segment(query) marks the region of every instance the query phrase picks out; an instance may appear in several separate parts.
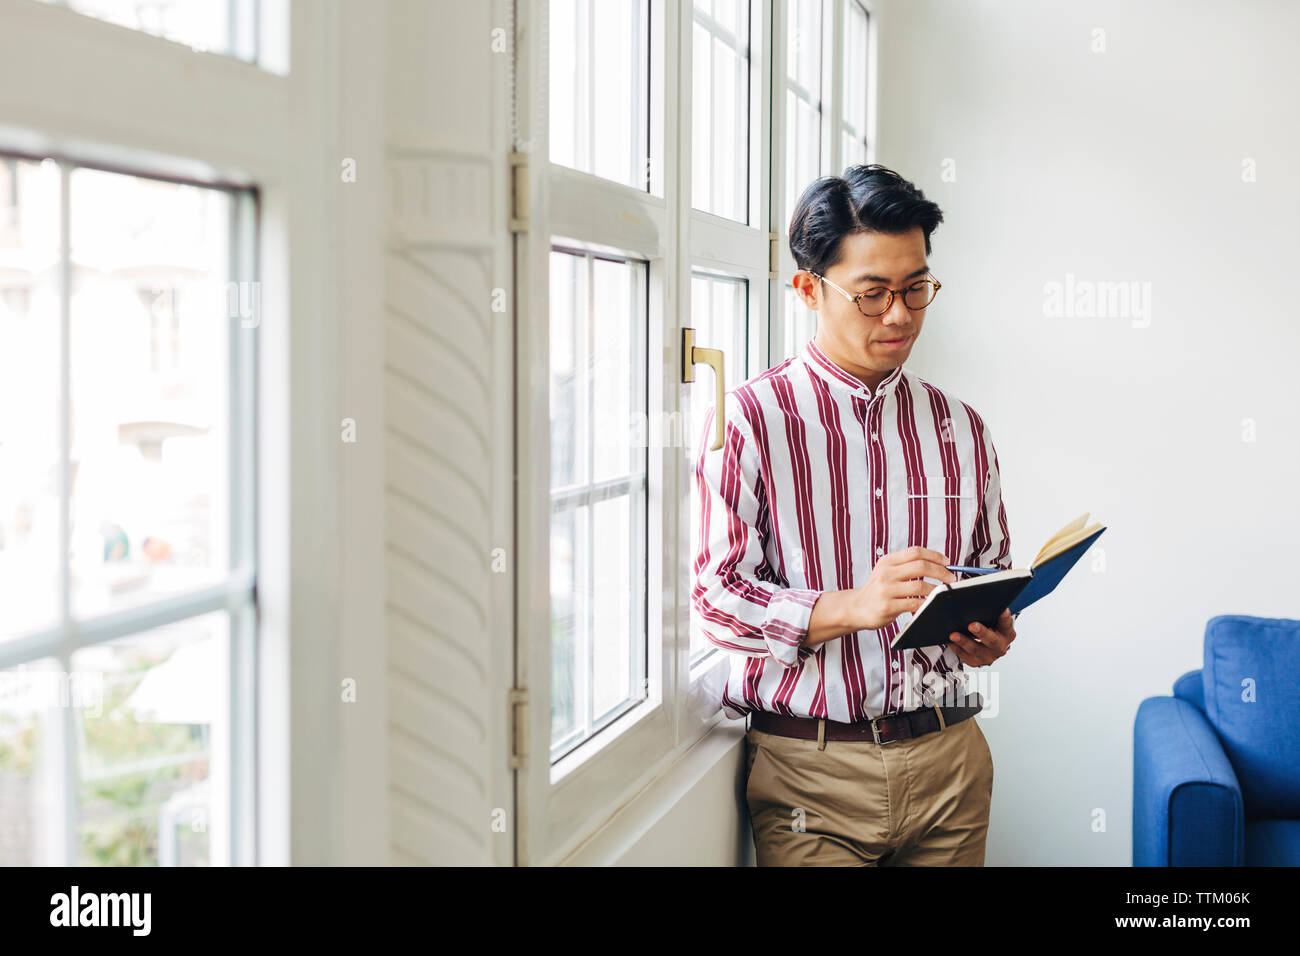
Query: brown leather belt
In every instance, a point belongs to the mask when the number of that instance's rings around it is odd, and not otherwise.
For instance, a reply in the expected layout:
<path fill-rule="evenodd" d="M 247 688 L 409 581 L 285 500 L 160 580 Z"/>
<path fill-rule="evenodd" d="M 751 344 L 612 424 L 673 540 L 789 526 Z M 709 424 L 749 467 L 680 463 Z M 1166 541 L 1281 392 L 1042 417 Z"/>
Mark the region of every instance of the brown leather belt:
<path fill-rule="evenodd" d="M 965 706 L 930 707 L 848 723 L 825 720 L 823 740 L 860 741 L 873 741 L 878 744 L 894 742 L 920 736 L 960 722 L 982 711 L 982 700 L 978 694 L 967 697 Z M 819 718 L 781 715 L 765 711 L 751 711 L 750 727 L 761 732 L 801 739 L 819 739 Z M 942 712 L 942 724 L 938 714 Z"/>

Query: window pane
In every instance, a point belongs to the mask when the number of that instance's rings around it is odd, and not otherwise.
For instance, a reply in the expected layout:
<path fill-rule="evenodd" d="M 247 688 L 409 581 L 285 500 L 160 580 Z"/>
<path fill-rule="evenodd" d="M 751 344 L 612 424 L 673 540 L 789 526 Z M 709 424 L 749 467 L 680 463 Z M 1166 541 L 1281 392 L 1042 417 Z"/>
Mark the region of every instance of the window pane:
<path fill-rule="evenodd" d="M 783 289 L 785 309 L 785 340 L 783 344 L 783 351 L 778 361 L 798 355 L 806 343 L 814 338 L 817 330 L 817 313 L 806 306 L 791 286 L 787 285 Z"/>
<path fill-rule="evenodd" d="M 819 176 L 821 171 L 822 69 L 822 29 L 821 12 L 823 0 L 789 0 L 789 21 L 787 55 L 787 96 L 786 101 L 787 149 L 785 191 L 785 222 L 787 227 L 796 202 L 803 189 Z"/>
<path fill-rule="evenodd" d="M 284 29 L 287 25 L 287 6 L 283 0 L 130 0 L 46 0 L 92 17 L 180 43 L 196 50 L 217 53 L 255 62 L 284 73 L 284 50 L 272 49 L 267 56 L 260 53 L 283 40 Z"/>
<path fill-rule="evenodd" d="M 53 659 L 45 659 L 0 672 L 0 866 L 64 865 L 65 818 L 61 801 L 63 764 L 61 747 L 64 708 L 79 700 L 94 701 L 96 687 L 70 681 Z"/>
<path fill-rule="evenodd" d="M 644 0 L 551 0 L 549 33 L 550 91 L 549 129 L 550 161 L 641 189 L 648 189 L 649 57 L 648 3 Z"/>
<path fill-rule="evenodd" d="M 221 611 L 75 652 L 72 673 L 102 687 L 102 699 L 79 709 L 78 755 L 79 795 L 77 865 L 210 865 L 219 841 L 229 842 L 228 771 L 219 758 L 229 748 L 228 663 L 229 617 Z"/>
<path fill-rule="evenodd" d="M 636 320 L 642 310 L 637 300 L 638 276 L 625 264 L 596 258 L 593 262 L 593 320 L 591 324 L 591 357 L 589 362 L 595 431 L 593 447 L 593 480 L 597 483 L 644 471 L 644 439 L 634 448 L 639 430 L 636 415 L 645 416 L 644 378 L 637 372 L 645 363 L 639 344 L 644 340 L 644 326 Z"/>
<path fill-rule="evenodd" d="M 634 563 L 633 546 L 640 543 L 634 540 L 633 514 L 638 508 L 628 495 L 596 501 L 592 509 L 593 537 L 597 559 L 593 567 L 592 614 L 593 695 L 592 714 L 596 721 L 614 710 L 631 695 L 632 643 L 627 637 L 636 630 L 636 595 L 633 580 Z"/>
<path fill-rule="evenodd" d="M 550 411 L 552 426 L 551 459 L 551 482 L 553 487 L 564 487 L 586 479 L 587 453 L 578 447 L 579 436 L 587 433 L 587 377 L 577 374 L 585 366 L 588 344 L 585 338 L 586 327 L 581 318 L 587 311 L 587 284 L 578 277 L 585 274 L 585 261 L 578 257 L 567 255 L 551 255 L 550 381 Z"/>
<path fill-rule="evenodd" d="M 585 585 L 590 573 L 586 546 L 589 540 L 587 528 L 589 508 L 573 506 L 555 510 L 552 517 L 551 541 L 552 691 L 552 742 L 555 747 L 566 741 L 579 739 L 582 732 L 583 706 L 587 687 L 585 669 L 580 666 L 581 659 L 579 642 L 585 638 L 589 596 Z"/>
<path fill-rule="evenodd" d="M 809 93 L 813 102 L 820 101 L 822 69 L 822 9 L 824 0 L 787 0 L 789 25 L 787 40 L 787 73 L 789 81 Z"/>
<path fill-rule="evenodd" d="M 712 0 L 712 9 L 713 15 L 721 28 L 733 33 L 737 32 L 738 25 L 741 21 L 739 8 L 742 4 L 747 6 L 747 0 Z M 697 6 L 707 11 L 710 3 L 706 2 L 697 2 Z"/>
<path fill-rule="evenodd" d="M 60 323 L 59 271 L 60 173 L 55 162 L 34 163 L 0 156 L 0 640 L 55 626 L 59 615 L 60 460 L 59 441 Z"/>
<path fill-rule="evenodd" d="M 229 334 L 233 316 L 251 315 L 257 289 L 245 284 L 228 289 L 230 197 L 225 192 L 78 168 L 71 175 L 71 460 L 72 476 L 70 564 L 73 614 L 84 616 L 157 598 L 220 580 L 228 567 Z"/>
<path fill-rule="evenodd" d="M 750 136 L 749 107 L 749 4 L 732 0 L 717 0 L 723 14 L 711 13 L 707 0 L 694 0 L 692 110 L 692 207 L 741 222 L 748 222 Z"/>
<path fill-rule="evenodd" d="M 693 29 L 692 185 L 692 203 L 695 208 L 708 210 L 714 207 L 710 159 L 714 146 L 712 132 L 713 105 L 710 94 L 712 88 L 711 75 L 711 42 L 708 31 L 697 21 Z"/>
<path fill-rule="evenodd" d="M 551 484 L 552 760 L 558 759 L 645 697 L 646 639 L 646 515 L 648 411 L 646 393 L 646 264 L 554 250 L 551 257 L 551 434 L 553 467 Z"/>
<path fill-rule="evenodd" d="M 856 0 L 845 0 L 844 13 L 842 151 L 845 166 L 865 161 L 866 154 L 868 75 L 868 13 Z"/>
<path fill-rule="evenodd" d="M 724 352 L 724 381 L 726 390 L 730 391 L 749 377 L 748 363 L 747 284 L 745 280 L 696 271 L 692 275 L 691 325 L 696 329 L 695 340 L 700 347 L 721 348 Z M 696 379 L 689 388 L 689 441 L 700 441 L 707 411 L 714 407 L 716 391 L 712 370 L 698 365 Z M 713 648 L 692 620 L 690 639 L 690 654 L 693 662 Z M 691 487 L 688 481 L 681 505 L 694 513 L 690 501 Z"/>
<path fill-rule="evenodd" d="M 842 137 L 842 154 L 844 166 L 848 166 L 866 163 L 866 147 L 861 139 L 845 131 Z"/>

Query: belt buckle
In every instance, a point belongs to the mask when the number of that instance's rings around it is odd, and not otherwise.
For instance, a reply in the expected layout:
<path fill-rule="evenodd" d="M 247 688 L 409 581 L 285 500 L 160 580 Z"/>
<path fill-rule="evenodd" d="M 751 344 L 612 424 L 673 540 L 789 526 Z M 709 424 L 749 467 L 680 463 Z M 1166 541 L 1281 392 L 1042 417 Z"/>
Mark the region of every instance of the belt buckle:
<path fill-rule="evenodd" d="M 871 718 L 870 723 L 873 735 L 873 740 L 877 745 L 882 746 L 899 741 L 897 739 L 885 741 L 881 740 L 877 723 L 877 721 L 893 715 L 883 715 L 879 717 Z"/>

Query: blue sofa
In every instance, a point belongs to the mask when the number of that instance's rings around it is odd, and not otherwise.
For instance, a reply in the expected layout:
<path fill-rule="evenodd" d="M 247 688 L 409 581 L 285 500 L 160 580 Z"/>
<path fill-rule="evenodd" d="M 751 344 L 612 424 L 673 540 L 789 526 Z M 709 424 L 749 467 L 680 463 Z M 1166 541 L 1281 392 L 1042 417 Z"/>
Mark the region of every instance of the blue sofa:
<path fill-rule="evenodd" d="M 1300 621 L 1224 614 L 1210 619 L 1205 632 L 1202 669 L 1185 673 L 1174 683 L 1173 696 L 1150 697 L 1140 703 L 1134 725 L 1133 866 L 1300 866 Z"/>

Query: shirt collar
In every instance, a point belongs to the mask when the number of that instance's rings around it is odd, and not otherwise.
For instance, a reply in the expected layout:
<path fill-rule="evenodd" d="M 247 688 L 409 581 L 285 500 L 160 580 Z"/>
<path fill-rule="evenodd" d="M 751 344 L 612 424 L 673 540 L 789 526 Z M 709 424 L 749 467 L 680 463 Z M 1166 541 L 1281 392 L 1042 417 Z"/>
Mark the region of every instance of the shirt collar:
<path fill-rule="evenodd" d="M 810 339 L 803 348 L 801 357 L 805 365 L 813 372 L 833 386 L 852 393 L 869 400 L 873 398 L 872 392 L 865 384 L 835 363 Z M 877 387 L 875 395 L 890 394 L 902 379 L 904 366 L 900 365 L 888 374 Z"/>

